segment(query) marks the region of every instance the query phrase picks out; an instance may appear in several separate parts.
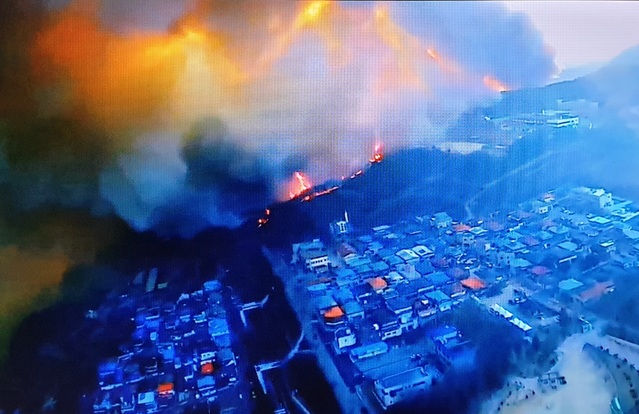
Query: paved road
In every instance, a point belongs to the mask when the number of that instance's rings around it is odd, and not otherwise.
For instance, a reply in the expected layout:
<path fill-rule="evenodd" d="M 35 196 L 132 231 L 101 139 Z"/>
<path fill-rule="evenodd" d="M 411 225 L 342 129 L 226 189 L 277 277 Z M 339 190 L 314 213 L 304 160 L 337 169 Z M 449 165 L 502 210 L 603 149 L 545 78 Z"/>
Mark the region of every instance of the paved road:
<path fill-rule="evenodd" d="M 333 359 L 325 346 L 320 340 L 313 325 L 313 316 L 314 310 L 308 298 L 304 283 L 298 283 L 296 276 L 280 254 L 264 249 L 264 253 L 270 262 L 274 272 L 283 281 L 288 300 L 300 321 L 305 336 L 316 356 L 319 364 L 335 394 L 343 413 L 361 413 L 364 407 L 370 412 L 378 411 L 377 407 L 371 407 L 368 402 L 364 402 L 352 391 L 348 387 L 339 373 Z"/>

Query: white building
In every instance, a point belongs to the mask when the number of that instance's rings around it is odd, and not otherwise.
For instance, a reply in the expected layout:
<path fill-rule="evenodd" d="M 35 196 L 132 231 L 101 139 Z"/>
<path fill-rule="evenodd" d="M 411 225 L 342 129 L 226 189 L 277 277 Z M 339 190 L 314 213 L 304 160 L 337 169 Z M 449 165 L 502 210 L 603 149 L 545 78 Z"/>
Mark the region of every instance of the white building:
<path fill-rule="evenodd" d="M 350 347 L 354 346 L 356 343 L 356 336 L 354 332 L 350 328 L 346 327 L 339 327 L 335 332 L 334 337 L 334 348 L 336 353 L 340 353 L 344 352 L 344 349 Z"/>
<path fill-rule="evenodd" d="M 566 117 L 558 117 L 549 119 L 546 121 L 548 125 L 554 128 L 575 127 L 579 125 L 579 116 L 568 116 Z"/>
<path fill-rule="evenodd" d="M 447 213 L 443 212 L 435 213 L 431 220 L 432 225 L 438 229 L 442 229 L 448 227 L 452 225 L 452 219 Z"/>
<path fill-rule="evenodd" d="M 402 259 L 405 263 L 411 264 L 418 263 L 420 260 L 420 256 L 414 251 L 410 249 L 403 249 L 396 252 L 396 256 L 397 256 Z"/>
<path fill-rule="evenodd" d="M 323 250 L 311 250 L 309 251 L 301 251 L 299 255 L 303 261 L 306 268 L 310 271 L 316 271 L 314 272 L 324 271 L 328 270 L 329 265 L 330 261 L 329 262 L 328 254 Z"/>
<path fill-rule="evenodd" d="M 344 219 L 331 223 L 330 229 L 334 236 L 339 236 L 344 235 L 350 233 L 352 228 L 349 219 L 347 211 L 344 211 Z"/>
<path fill-rule="evenodd" d="M 374 390 L 375 394 L 383 408 L 386 409 L 411 394 L 428 388 L 432 385 L 433 377 L 422 367 L 417 367 L 379 379 L 374 382 Z"/>

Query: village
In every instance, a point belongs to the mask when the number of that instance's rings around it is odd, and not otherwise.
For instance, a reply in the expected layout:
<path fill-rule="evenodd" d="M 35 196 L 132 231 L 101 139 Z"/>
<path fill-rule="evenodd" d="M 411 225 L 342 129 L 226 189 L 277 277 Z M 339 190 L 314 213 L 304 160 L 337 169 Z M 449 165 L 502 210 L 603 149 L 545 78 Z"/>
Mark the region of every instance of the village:
<path fill-rule="evenodd" d="M 303 333 L 290 353 L 291 357 L 300 346 L 314 353 L 343 408 L 356 406 L 376 413 L 431 390 L 452 371 L 471 372 L 476 363 L 478 346 L 472 333 L 459 327 L 470 305 L 479 310 L 475 317 L 501 322 L 508 330 L 506 334 L 539 353 L 520 366 L 520 375 L 561 386 L 563 379 L 548 370 L 558 357 L 553 351 L 561 340 L 573 333 L 606 330 L 608 319 L 592 306 L 615 289 L 616 281 L 637 269 L 639 249 L 639 212 L 631 202 L 604 190 L 581 187 L 549 191 L 509 212 L 495 212 L 483 219 L 455 221 L 445 211 L 363 231 L 356 229 L 348 215 L 330 224 L 331 239 L 315 239 L 292 245 L 292 254 L 267 252 L 276 273 L 283 279 L 290 302 L 300 320 Z M 84 412 L 103 413 L 175 412 L 204 404 L 215 412 L 246 412 L 257 388 L 241 378 L 249 366 L 241 368 L 228 317 L 233 317 L 240 330 L 247 328 L 247 314 L 263 307 L 268 297 L 245 305 L 217 280 L 204 281 L 199 288 L 175 293 L 159 280 L 157 268 L 135 275 L 130 292 L 108 300 L 100 308 L 87 312 L 86 319 L 108 318 L 111 313 L 123 312 L 130 316 L 131 335 L 120 344 L 117 355 L 98 364 L 96 391 L 84 398 Z M 285 360 L 256 365 L 254 369 L 264 394 L 276 393 L 266 372 L 283 364 Z M 292 401 L 303 411 L 304 399 L 293 396 Z"/>
<path fill-rule="evenodd" d="M 541 378 L 555 361 L 552 352 L 561 340 L 572 333 L 606 330 L 608 320 L 591 306 L 614 290 L 617 279 L 629 275 L 638 266 L 639 242 L 639 212 L 633 203 L 598 188 L 579 187 L 549 191 L 509 212 L 495 212 L 483 219 L 456 221 L 444 212 L 360 231 L 353 226 L 348 214 L 331 224 L 331 240 L 316 239 L 292 245 L 292 258 L 285 275 L 280 274 L 289 288 L 289 298 L 305 328 L 305 334 L 324 346 L 333 361 L 320 361 L 325 371 L 338 372 L 341 378 L 329 378 L 338 390 L 345 387 L 359 399 L 361 406 L 372 412 L 383 410 L 432 388 L 452 367 L 458 370 L 471 369 L 474 363 L 476 346 L 455 324 L 462 303 L 469 301 L 481 309 L 482 317 L 502 320 L 512 328 L 510 334 L 535 349 L 547 349 L 546 353 L 520 369 Z M 292 294 L 304 296 L 291 299 Z"/>
<path fill-rule="evenodd" d="M 167 284 L 158 280 L 158 270 L 154 268 L 149 271 L 142 271 L 134 277 L 130 294 L 122 295 L 105 303 L 98 309 L 87 312 L 86 318 L 104 318 L 107 313 L 129 310 L 131 314 L 132 333 L 128 339 L 120 344 L 116 357 L 105 360 L 98 365 L 96 391 L 84 397 L 83 412 L 100 413 L 129 413 L 182 412 L 189 407 L 207 407 L 213 411 L 227 413 L 248 411 L 248 389 L 242 381 L 238 381 L 238 357 L 234 351 L 227 313 L 232 298 L 218 280 L 205 281 L 201 288 L 188 293 L 181 293 L 177 299 L 171 297 Z"/>

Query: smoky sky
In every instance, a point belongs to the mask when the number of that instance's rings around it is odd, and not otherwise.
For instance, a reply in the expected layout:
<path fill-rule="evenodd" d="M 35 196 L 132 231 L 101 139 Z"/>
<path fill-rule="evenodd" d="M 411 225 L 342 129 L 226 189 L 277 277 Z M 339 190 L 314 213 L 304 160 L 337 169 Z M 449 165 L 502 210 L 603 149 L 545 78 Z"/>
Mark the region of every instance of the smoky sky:
<path fill-rule="evenodd" d="M 177 1 L 14 1 L 3 2 L 0 48 L 0 84 L 6 92 L 0 99 L 1 179 L 16 207 L 31 209 L 61 205 L 86 209 L 93 214 L 111 211 L 126 220 L 134 228 L 187 236 L 210 225 L 238 225 L 242 212 L 288 196 L 288 182 L 295 171 L 304 171 L 315 184 L 352 173 L 366 163 L 376 143 L 383 142 L 385 150 L 432 144 L 441 138 L 448 125 L 469 106 L 497 99 L 501 89 L 544 84 L 555 71 L 552 55 L 526 16 L 511 13 L 497 3 L 381 3 Z"/>

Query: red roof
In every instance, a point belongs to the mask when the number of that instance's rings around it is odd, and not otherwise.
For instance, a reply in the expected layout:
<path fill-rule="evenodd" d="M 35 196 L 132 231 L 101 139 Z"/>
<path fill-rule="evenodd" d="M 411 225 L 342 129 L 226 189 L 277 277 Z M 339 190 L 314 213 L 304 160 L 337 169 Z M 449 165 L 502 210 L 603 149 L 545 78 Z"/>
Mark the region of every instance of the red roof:
<path fill-rule="evenodd" d="M 457 232 L 466 232 L 470 230 L 471 228 L 471 227 L 465 224 L 461 223 L 456 225 L 452 228 Z"/>
<path fill-rule="evenodd" d="M 536 276 L 543 276 L 549 273 L 550 271 L 551 270 L 544 266 L 535 266 L 531 269 L 531 273 Z"/>
<path fill-rule="evenodd" d="M 161 394 L 172 393 L 174 390 L 174 384 L 172 383 L 163 383 L 158 386 L 158 393 Z"/>
<path fill-rule="evenodd" d="M 342 309 L 338 306 L 334 306 L 328 310 L 323 315 L 325 319 L 338 319 L 344 316 L 344 313 Z"/>
<path fill-rule="evenodd" d="M 461 283 L 464 287 L 474 290 L 478 290 L 482 289 L 486 287 L 486 283 L 482 280 L 476 277 L 469 277 L 469 278 L 462 280 Z"/>
<path fill-rule="evenodd" d="M 351 254 L 356 254 L 356 250 L 351 246 L 345 243 L 342 243 L 338 249 L 338 253 L 341 257 L 345 257 Z"/>
<path fill-rule="evenodd" d="M 591 288 L 583 292 L 579 295 L 579 299 L 583 302 L 587 302 L 591 300 L 598 299 L 605 294 L 611 291 L 614 287 L 614 282 L 610 281 L 603 282 L 597 283 Z"/>
<path fill-rule="evenodd" d="M 201 373 L 207 375 L 205 374 L 209 374 L 213 373 L 214 369 L 214 367 L 212 363 L 211 362 L 207 362 L 201 366 Z"/>
<path fill-rule="evenodd" d="M 367 281 L 371 286 L 374 290 L 379 290 L 383 289 L 387 287 L 387 283 L 385 280 L 380 277 L 375 277 L 377 278 L 368 279 Z"/>

